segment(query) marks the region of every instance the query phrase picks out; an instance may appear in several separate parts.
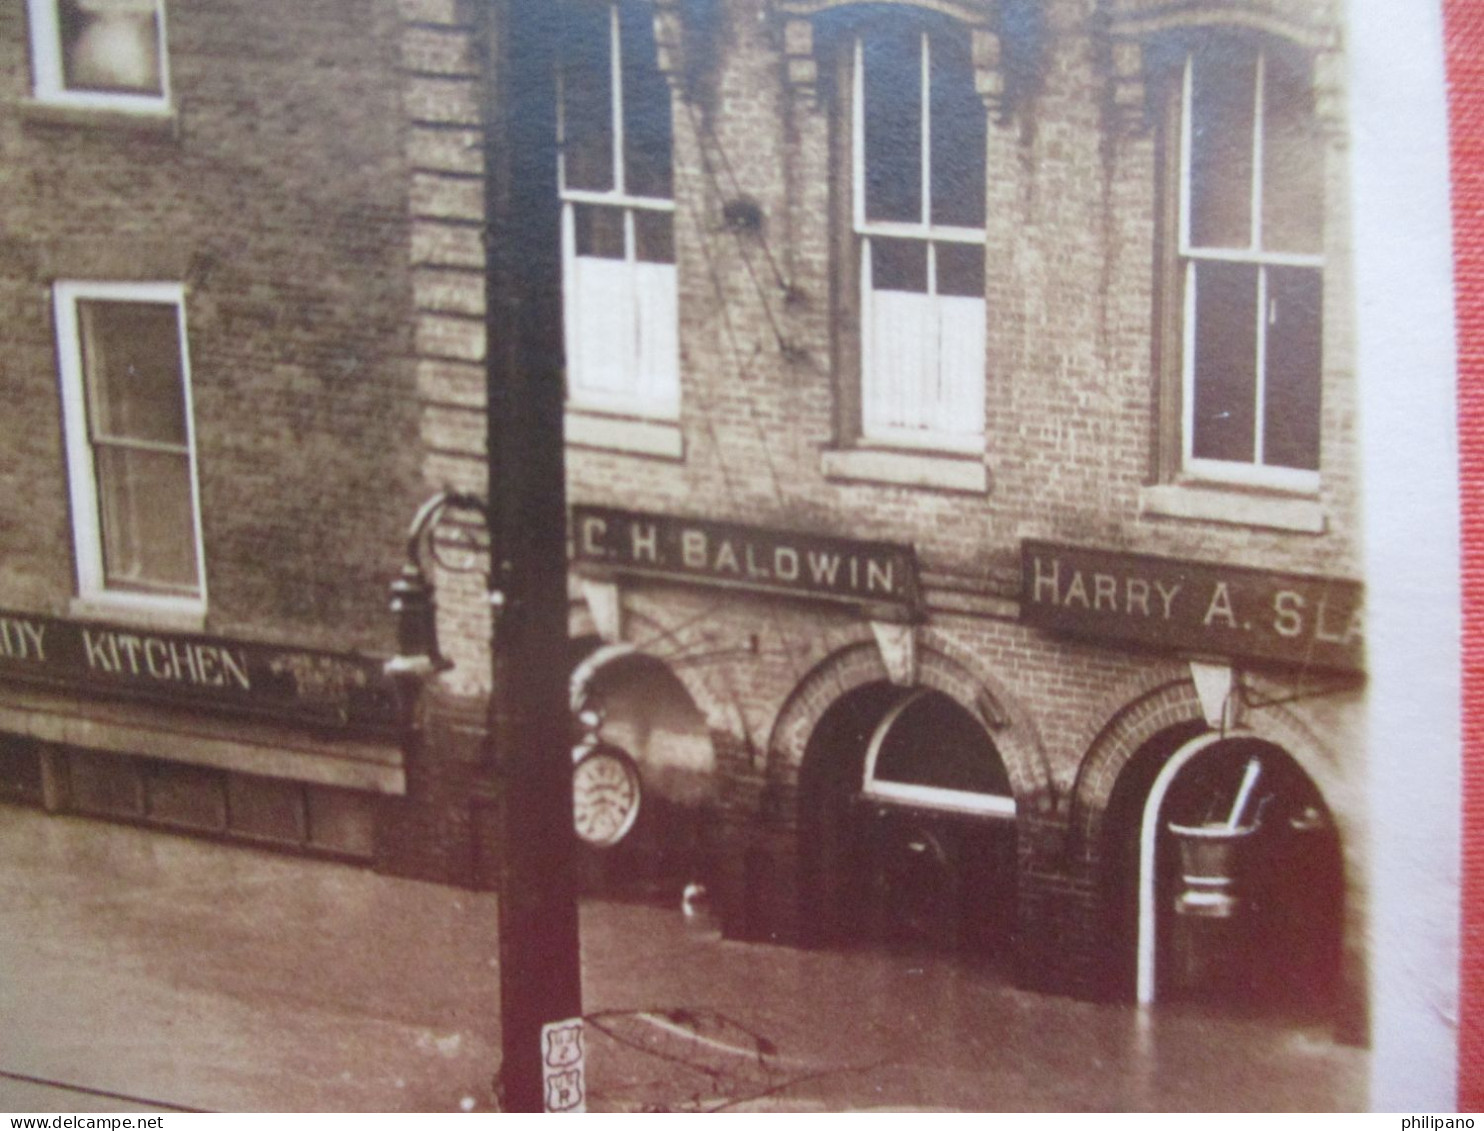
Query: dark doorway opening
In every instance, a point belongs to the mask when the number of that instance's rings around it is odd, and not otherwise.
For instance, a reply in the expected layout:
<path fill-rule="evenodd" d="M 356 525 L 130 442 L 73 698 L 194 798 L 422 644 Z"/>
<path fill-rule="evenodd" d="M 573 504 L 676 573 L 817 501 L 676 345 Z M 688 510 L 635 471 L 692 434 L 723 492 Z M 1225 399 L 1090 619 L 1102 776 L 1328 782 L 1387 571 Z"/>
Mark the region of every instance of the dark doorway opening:
<path fill-rule="evenodd" d="M 844 695 L 823 714 L 806 749 L 800 784 L 800 912 L 803 938 L 816 945 L 882 944 L 905 949 L 960 953 L 991 961 L 1009 957 L 1015 926 L 1016 829 L 1008 776 L 990 733 L 967 709 L 941 693 L 874 682 Z"/>
<path fill-rule="evenodd" d="M 1181 739 L 1178 733 L 1159 736 L 1135 757 L 1118 785 L 1108 811 L 1112 925 L 1116 932 L 1120 996 L 1137 997 L 1141 947 L 1152 947 L 1152 1000 L 1219 1007 L 1223 1012 L 1317 1021 L 1332 1017 L 1338 983 L 1344 904 L 1343 860 L 1337 827 L 1318 789 L 1290 755 L 1276 745 L 1250 737 Z M 1152 876 L 1142 876 L 1152 838 Z M 1174 758 L 1173 775 L 1163 772 Z"/>
<path fill-rule="evenodd" d="M 618 842 L 606 847 L 582 846 L 578 860 L 579 886 L 585 894 L 655 902 L 679 908 L 687 885 L 711 885 L 715 868 L 715 755 L 705 720 L 678 678 L 659 660 L 639 654 L 616 655 L 585 677 L 582 708 L 596 723 L 595 735 L 601 743 L 625 752 L 638 774 L 640 799 L 633 825 Z"/>

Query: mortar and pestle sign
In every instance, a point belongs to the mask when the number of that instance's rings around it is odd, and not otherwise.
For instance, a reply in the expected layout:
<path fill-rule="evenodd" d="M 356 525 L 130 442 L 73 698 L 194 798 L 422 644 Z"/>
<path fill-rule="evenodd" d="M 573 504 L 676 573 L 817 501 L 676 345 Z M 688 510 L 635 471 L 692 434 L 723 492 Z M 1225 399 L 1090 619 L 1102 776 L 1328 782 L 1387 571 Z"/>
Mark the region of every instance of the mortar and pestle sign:
<path fill-rule="evenodd" d="M 1169 823 L 1168 828 L 1175 837 L 1179 851 L 1183 888 L 1176 898 L 1174 908 L 1177 915 L 1194 918 L 1229 919 L 1237 912 L 1241 902 L 1237 867 L 1241 846 L 1258 827 L 1258 822 L 1241 823 L 1261 774 L 1261 762 L 1254 756 L 1247 763 L 1243 777 L 1226 820 L 1193 826 Z"/>

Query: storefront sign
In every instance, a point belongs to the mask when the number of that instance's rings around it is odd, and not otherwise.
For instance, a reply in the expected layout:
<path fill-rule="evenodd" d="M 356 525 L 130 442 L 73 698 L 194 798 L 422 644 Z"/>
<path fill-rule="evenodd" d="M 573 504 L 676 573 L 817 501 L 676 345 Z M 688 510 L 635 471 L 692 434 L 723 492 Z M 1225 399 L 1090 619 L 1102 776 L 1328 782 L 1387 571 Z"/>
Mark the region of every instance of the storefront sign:
<path fill-rule="evenodd" d="M 1353 582 L 1027 541 L 1022 548 L 1021 620 L 1051 631 L 1200 655 L 1250 659 L 1321 668 L 1360 671 L 1364 665 L 1363 590 Z"/>
<path fill-rule="evenodd" d="M 915 557 L 911 546 L 857 541 L 579 505 L 573 512 L 573 533 L 576 559 L 621 571 L 864 604 L 884 604 L 914 608 L 920 600 Z"/>
<path fill-rule="evenodd" d="M 355 655 L 312 651 L 194 635 L 147 630 L 99 622 L 80 622 L 0 610 L 0 678 L 68 690 L 202 707 L 340 729 L 385 730 L 396 724 L 396 710 L 378 661 Z"/>

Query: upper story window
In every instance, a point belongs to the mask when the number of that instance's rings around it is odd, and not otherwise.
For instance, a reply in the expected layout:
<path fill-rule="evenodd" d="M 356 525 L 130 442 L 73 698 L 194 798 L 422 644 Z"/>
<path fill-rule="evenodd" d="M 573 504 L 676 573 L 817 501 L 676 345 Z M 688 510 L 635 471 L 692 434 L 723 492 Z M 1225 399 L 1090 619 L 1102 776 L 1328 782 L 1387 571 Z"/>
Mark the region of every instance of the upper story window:
<path fill-rule="evenodd" d="M 39 101 L 83 108 L 152 112 L 167 110 L 169 97 L 163 0 L 29 0 L 34 94 Z"/>
<path fill-rule="evenodd" d="M 85 601 L 188 614 L 204 612 L 205 590 L 182 287 L 176 284 L 60 282 L 55 285 L 54 300 L 79 593 Z"/>
<path fill-rule="evenodd" d="M 1304 492 L 1317 491 L 1320 448 L 1322 304 L 1322 146 L 1314 129 L 1312 88 L 1307 75 L 1274 53 L 1223 42 L 1185 57 L 1180 90 L 1178 285 L 1183 290 L 1181 351 L 1182 465 L 1188 476 Z"/>
<path fill-rule="evenodd" d="M 668 82 L 658 69 L 651 14 L 647 3 L 571 3 L 566 10 L 561 72 L 560 141 L 564 299 L 569 401 L 576 407 L 638 416 L 674 419 L 679 411 L 679 362 L 671 152 L 671 103 Z"/>
<path fill-rule="evenodd" d="M 967 37 L 921 31 L 893 21 L 860 33 L 854 42 L 852 176 L 853 229 L 859 253 L 861 438 L 888 444 L 970 451 L 982 451 L 985 409 L 985 218 L 986 108 L 976 92 Z"/>

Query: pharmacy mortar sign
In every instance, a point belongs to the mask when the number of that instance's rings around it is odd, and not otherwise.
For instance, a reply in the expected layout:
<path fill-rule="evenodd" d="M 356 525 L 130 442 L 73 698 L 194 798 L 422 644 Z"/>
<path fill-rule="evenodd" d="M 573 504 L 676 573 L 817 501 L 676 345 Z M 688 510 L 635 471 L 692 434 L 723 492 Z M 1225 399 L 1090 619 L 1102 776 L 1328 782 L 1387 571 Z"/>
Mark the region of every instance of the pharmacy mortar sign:
<path fill-rule="evenodd" d="M 1363 588 L 1358 582 L 1108 551 L 1094 548 L 1028 541 L 1022 545 L 1020 620 L 1044 630 L 1075 636 L 1140 645 L 1193 656 L 1233 658 L 1342 671 L 1364 670 Z"/>
<path fill-rule="evenodd" d="M 605 571 L 661 577 L 709 585 L 765 591 L 867 606 L 889 606 L 905 612 L 920 607 L 920 594 L 915 556 L 912 546 L 860 541 L 772 529 L 579 505 L 573 511 L 574 553 L 579 563 Z"/>
<path fill-rule="evenodd" d="M 395 704 L 379 660 L 354 654 L 326 652 L 215 637 L 142 628 L 99 621 L 78 621 L 0 609 L 0 679 L 65 691 L 166 703 L 333 729 L 379 733 L 390 731 L 397 723 Z"/>

